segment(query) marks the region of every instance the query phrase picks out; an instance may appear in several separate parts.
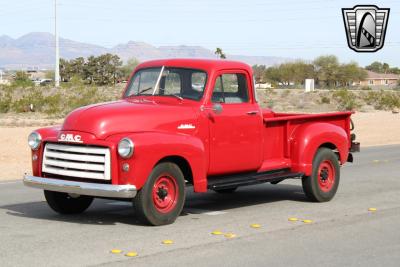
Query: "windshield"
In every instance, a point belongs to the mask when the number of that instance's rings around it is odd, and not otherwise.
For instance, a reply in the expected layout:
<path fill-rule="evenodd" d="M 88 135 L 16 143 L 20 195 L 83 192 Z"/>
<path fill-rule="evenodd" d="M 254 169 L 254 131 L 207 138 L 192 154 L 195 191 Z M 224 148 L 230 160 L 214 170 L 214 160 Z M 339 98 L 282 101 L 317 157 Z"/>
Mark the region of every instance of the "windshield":
<path fill-rule="evenodd" d="M 136 72 L 131 81 L 125 94 L 125 97 L 144 95 L 165 96 L 173 96 L 181 99 L 184 98 L 195 100 L 200 100 L 203 94 L 206 82 L 207 75 L 204 71 L 191 69 L 162 67 L 155 68 L 142 69 Z"/>

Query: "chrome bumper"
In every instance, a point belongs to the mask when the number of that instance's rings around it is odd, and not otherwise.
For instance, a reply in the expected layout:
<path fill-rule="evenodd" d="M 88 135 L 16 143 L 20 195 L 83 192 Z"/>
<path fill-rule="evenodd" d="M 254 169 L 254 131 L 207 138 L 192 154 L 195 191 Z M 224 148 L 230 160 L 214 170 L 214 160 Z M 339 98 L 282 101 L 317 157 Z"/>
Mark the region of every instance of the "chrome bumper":
<path fill-rule="evenodd" d="M 52 191 L 68 193 L 73 194 L 93 196 L 98 197 L 121 198 L 135 198 L 137 191 L 135 185 L 114 185 L 104 184 L 90 183 L 70 181 L 32 176 L 28 175 L 24 175 L 23 181 L 24 185 L 45 190 Z"/>

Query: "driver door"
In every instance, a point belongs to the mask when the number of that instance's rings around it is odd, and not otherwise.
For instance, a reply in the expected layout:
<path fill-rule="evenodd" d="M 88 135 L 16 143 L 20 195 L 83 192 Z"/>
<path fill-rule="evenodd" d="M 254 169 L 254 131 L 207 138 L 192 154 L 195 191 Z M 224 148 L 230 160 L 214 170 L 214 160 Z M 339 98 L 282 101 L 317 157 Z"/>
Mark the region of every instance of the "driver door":
<path fill-rule="evenodd" d="M 250 79 L 249 75 L 245 72 L 241 71 L 231 71 L 220 73 L 216 78 L 211 99 L 211 105 L 220 104 L 223 110 L 217 113 L 210 111 L 209 116 L 210 146 L 210 157 L 209 174 L 212 175 L 256 170 L 260 167 L 262 158 L 262 152 L 261 137 L 263 124 L 260 110 L 252 95 Z"/>

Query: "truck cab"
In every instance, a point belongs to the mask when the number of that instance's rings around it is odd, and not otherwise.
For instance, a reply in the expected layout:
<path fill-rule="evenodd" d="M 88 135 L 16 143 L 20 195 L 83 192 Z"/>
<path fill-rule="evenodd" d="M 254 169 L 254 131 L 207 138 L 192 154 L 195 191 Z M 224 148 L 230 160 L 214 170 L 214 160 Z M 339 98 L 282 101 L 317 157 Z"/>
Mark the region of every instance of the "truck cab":
<path fill-rule="evenodd" d="M 244 63 L 224 60 L 169 59 L 144 62 L 133 71 L 121 100 L 82 107 L 70 113 L 61 126 L 38 129 L 29 136 L 29 144 L 32 150 L 32 163 L 33 175 L 24 175 L 25 185 L 44 190 L 45 198 L 52 209 L 60 213 L 81 213 L 89 207 L 94 197 L 132 200 L 137 211 L 137 215 L 143 222 L 153 225 L 171 224 L 179 215 L 184 205 L 186 185 L 192 185 L 195 192 L 202 193 L 212 190 L 218 193 L 232 193 L 240 186 L 269 182 L 275 184 L 289 178 L 301 178 L 304 191 L 309 200 L 320 202 L 332 199 L 336 192 L 340 177 L 340 166 L 353 159 L 351 152 L 359 151 L 359 144 L 354 141 L 355 135 L 351 133 L 351 112 L 338 112 L 322 114 L 300 114 L 276 113 L 269 109 L 262 109 L 257 102 L 251 67 Z"/>

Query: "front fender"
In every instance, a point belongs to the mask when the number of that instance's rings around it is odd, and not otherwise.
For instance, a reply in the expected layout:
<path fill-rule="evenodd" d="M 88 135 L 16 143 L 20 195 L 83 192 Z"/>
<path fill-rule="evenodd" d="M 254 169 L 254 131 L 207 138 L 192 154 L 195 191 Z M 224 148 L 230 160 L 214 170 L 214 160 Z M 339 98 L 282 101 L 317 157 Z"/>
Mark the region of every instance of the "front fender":
<path fill-rule="evenodd" d="M 123 184 L 133 184 L 139 189 L 144 185 L 148 177 L 155 166 L 161 159 L 170 156 L 178 156 L 184 158 L 189 164 L 192 169 L 194 189 L 197 192 L 205 192 L 207 189 L 205 148 L 201 140 L 195 137 L 188 135 L 168 133 L 158 132 L 144 132 L 140 133 L 136 133 L 120 135 L 114 135 L 106 140 L 112 140 L 117 144 L 123 137 L 127 137 L 131 138 L 135 145 L 133 156 L 128 159 L 123 159 L 118 156 L 119 181 Z M 131 166 L 128 172 L 122 172 L 122 166 L 125 162 Z"/>
<path fill-rule="evenodd" d="M 308 176 L 312 174 L 312 164 L 314 156 L 320 146 L 328 144 L 335 146 L 339 153 L 341 164 L 344 164 L 347 160 L 349 149 L 349 140 L 345 130 L 343 128 L 333 124 L 320 122 L 322 123 L 312 123 L 301 126 L 294 132 L 291 138 L 291 153 L 292 171 L 297 172 L 301 172 Z"/>

